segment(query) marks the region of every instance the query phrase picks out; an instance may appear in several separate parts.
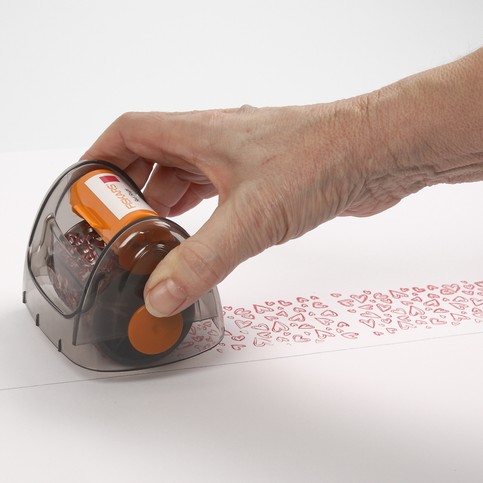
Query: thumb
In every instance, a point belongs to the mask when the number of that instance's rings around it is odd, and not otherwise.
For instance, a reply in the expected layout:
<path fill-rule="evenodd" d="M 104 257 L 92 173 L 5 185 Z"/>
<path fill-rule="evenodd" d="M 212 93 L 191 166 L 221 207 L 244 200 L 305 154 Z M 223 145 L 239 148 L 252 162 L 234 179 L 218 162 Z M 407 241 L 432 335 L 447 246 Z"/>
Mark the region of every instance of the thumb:
<path fill-rule="evenodd" d="M 217 208 L 209 219 L 196 234 L 184 241 L 174 249 L 160 262 L 147 281 L 144 292 L 146 307 L 151 314 L 158 317 L 166 317 L 181 311 L 196 301 L 204 294 L 227 276 L 239 263 L 261 251 L 253 241 L 253 234 L 242 226 L 249 222 L 239 223 L 228 201 Z"/>

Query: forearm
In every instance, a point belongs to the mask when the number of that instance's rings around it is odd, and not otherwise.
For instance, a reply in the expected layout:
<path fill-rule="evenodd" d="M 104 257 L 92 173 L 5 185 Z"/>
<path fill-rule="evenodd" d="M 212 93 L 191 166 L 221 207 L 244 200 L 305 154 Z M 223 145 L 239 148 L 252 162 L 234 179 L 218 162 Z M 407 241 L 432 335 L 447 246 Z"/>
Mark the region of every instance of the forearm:
<path fill-rule="evenodd" d="M 455 62 L 409 77 L 389 86 L 359 98 L 366 121 L 366 150 L 370 171 L 382 177 L 397 179 L 396 183 L 409 194 L 425 186 L 441 183 L 453 183 L 483 180 L 483 47 L 477 51 Z"/>

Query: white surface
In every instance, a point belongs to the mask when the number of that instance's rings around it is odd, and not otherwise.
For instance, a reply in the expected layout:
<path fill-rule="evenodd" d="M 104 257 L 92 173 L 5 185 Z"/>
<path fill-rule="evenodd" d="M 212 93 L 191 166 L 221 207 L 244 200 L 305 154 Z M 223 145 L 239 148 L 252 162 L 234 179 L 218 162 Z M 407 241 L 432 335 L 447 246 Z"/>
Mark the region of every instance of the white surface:
<path fill-rule="evenodd" d="M 3 2 L 0 6 L 0 107 L 0 151 L 20 151 L 78 146 L 77 150 L 7 154 L 1 157 L 4 230 L 0 242 L 1 283 L 0 336 L 1 478 L 9 482 L 119 481 L 362 482 L 481 482 L 483 470 L 479 453 L 483 431 L 481 375 L 483 361 L 482 334 L 228 365 L 113 378 L 78 369 L 57 353 L 31 320 L 20 302 L 23 256 L 35 211 L 52 180 L 74 160 L 115 116 L 127 110 L 178 109 L 315 102 L 351 96 L 465 54 L 483 43 L 481 1 L 446 2 L 339 2 L 93 2 Z M 414 284 L 482 279 L 480 184 L 469 187 L 440 187 L 420 193 L 391 211 L 369 220 L 337 220 L 284 247 L 278 247 L 241 266 L 221 287 L 223 300 L 238 305 L 263 301 L 265 294 L 299 296 L 297 276 L 323 293 L 343 289 L 385 289 Z M 179 221 L 193 233 L 212 205 L 208 204 Z M 251 276 L 263 267 L 264 294 Z M 287 250 L 292 253 L 298 270 L 281 262 Z M 383 229 L 398 222 L 401 232 Z M 387 246 L 398 248 L 392 256 Z"/>

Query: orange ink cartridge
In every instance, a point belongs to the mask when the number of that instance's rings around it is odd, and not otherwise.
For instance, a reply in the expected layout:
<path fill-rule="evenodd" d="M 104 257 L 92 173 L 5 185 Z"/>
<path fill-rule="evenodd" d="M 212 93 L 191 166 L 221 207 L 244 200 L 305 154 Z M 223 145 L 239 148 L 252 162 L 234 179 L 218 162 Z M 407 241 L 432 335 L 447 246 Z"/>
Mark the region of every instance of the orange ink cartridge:
<path fill-rule="evenodd" d="M 221 303 L 216 286 L 192 305 L 178 314 L 165 318 L 153 317 L 146 309 L 143 298 L 144 285 L 157 264 L 173 249 L 190 235 L 173 221 L 161 217 L 146 203 L 141 192 L 126 174 L 113 165 L 100 161 L 85 161 L 74 165 L 63 173 L 53 184 L 42 203 L 33 226 L 28 246 L 24 272 L 23 300 L 37 325 L 62 353 L 79 366 L 98 371 L 123 371 L 153 367 L 185 359 L 209 350 L 220 342 L 224 333 Z"/>

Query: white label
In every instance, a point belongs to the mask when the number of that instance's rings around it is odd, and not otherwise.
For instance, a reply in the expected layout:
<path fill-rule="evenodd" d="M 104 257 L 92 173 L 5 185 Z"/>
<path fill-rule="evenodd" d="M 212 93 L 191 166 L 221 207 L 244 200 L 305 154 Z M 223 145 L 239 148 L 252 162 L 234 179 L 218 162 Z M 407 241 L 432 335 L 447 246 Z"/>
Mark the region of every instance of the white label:
<path fill-rule="evenodd" d="M 155 215 L 154 211 L 141 197 L 114 173 L 103 173 L 92 176 L 84 183 L 114 215 L 120 220 L 128 214 L 138 210 L 149 210 Z"/>

